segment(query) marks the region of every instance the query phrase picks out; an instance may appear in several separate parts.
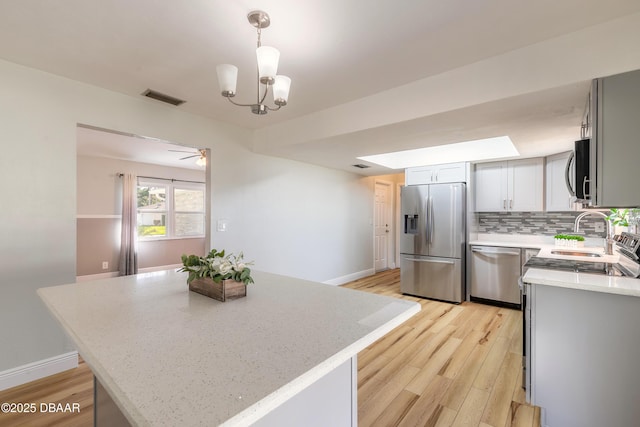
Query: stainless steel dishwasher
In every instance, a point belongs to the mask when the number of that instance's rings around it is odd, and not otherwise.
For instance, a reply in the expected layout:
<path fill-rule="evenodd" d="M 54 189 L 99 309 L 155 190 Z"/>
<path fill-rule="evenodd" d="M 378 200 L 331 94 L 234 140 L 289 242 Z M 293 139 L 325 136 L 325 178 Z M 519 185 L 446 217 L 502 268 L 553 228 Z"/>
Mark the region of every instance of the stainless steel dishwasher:
<path fill-rule="evenodd" d="M 471 282 L 470 299 L 474 301 L 521 309 L 521 294 L 518 282 L 521 272 L 521 248 L 513 248 L 486 246 L 471 246 Z"/>

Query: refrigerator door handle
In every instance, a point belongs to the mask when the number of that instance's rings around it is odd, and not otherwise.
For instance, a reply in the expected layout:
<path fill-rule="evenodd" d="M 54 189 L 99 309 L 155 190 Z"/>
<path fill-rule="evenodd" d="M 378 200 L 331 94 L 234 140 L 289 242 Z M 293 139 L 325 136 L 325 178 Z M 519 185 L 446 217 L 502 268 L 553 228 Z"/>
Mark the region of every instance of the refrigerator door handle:
<path fill-rule="evenodd" d="M 425 215 L 425 242 L 428 243 L 430 238 L 430 219 L 428 214 L 429 210 L 429 197 L 425 198 L 425 205 L 424 209 Z"/>
<path fill-rule="evenodd" d="M 429 197 L 429 212 L 430 224 L 429 239 L 429 243 L 432 244 L 433 243 L 434 227 L 433 205 L 433 201 L 432 197 Z"/>
<path fill-rule="evenodd" d="M 434 263 L 445 264 L 449 264 L 451 265 L 456 263 L 454 261 L 444 260 L 428 259 L 412 258 L 404 257 L 405 260 L 410 261 L 421 262 Z"/>

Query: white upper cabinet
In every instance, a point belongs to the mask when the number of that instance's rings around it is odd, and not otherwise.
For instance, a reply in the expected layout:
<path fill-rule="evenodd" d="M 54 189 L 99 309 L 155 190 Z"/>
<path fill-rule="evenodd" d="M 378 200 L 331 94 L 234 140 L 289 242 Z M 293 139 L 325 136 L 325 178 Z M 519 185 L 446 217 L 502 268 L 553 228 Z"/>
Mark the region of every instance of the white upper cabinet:
<path fill-rule="evenodd" d="M 514 161 L 483 163 L 475 165 L 475 192 L 476 212 L 523 211 L 543 211 L 543 195 L 544 171 L 542 158 L 534 158 Z"/>
<path fill-rule="evenodd" d="M 566 185 L 566 179 L 565 175 L 566 167 L 571 152 L 566 152 L 547 157 L 545 169 L 546 181 L 546 196 L 545 200 L 546 210 L 550 212 L 557 211 L 567 211 L 576 210 L 576 204 L 572 202 L 572 198 Z M 569 175 L 572 187 L 575 174 L 572 173 L 573 167 L 572 163 Z"/>
<path fill-rule="evenodd" d="M 466 163 L 462 162 L 460 163 L 455 163 L 417 167 L 407 168 L 405 171 L 405 185 L 415 185 L 441 183 L 462 182 L 467 182 L 466 171 Z"/>

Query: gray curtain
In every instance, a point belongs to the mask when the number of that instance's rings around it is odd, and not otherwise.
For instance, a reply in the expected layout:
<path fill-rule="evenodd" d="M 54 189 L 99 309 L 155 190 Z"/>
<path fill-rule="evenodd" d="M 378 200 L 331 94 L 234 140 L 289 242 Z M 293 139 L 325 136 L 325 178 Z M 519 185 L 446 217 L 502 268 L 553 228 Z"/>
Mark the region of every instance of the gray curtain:
<path fill-rule="evenodd" d="M 137 221 L 137 177 L 133 174 L 122 174 L 122 181 L 123 187 L 121 241 L 119 265 L 119 272 L 120 276 L 137 274 L 138 270 L 137 261 L 137 229 L 136 225 Z"/>

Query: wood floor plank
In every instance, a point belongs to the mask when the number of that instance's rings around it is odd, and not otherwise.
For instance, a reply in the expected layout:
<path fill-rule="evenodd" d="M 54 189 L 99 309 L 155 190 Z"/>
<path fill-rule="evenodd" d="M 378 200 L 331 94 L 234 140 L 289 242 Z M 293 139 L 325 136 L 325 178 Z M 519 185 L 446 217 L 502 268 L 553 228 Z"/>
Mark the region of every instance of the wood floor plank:
<path fill-rule="evenodd" d="M 508 418 L 511 419 L 512 401 L 513 391 L 519 375 L 518 368 L 521 367 L 521 356 L 512 353 L 508 353 L 505 358 L 494 385 L 493 386 L 484 412 L 482 417 L 482 421 L 490 425 L 499 426 L 503 426 Z"/>
<path fill-rule="evenodd" d="M 451 383 L 450 379 L 439 376 L 436 376 L 428 385 L 419 398 L 402 420 L 401 419 L 397 426 L 405 427 L 409 427 L 435 425 L 440 414 L 436 412 L 441 405 L 439 403 Z"/>
<path fill-rule="evenodd" d="M 452 356 L 452 355 L 459 346 L 461 342 L 461 340 L 454 338 L 448 338 L 432 355 L 425 365 L 420 369 L 418 373 L 406 387 L 407 390 L 420 395 L 426 390 L 433 379 Z"/>
<path fill-rule="evenodd" d="M 516 402 L 512 402 L 512 406 L 511 411 L 512 416 L 508 418 L 505 427 L 528 427 L 534 425 L 534 407 L 525 404 L 521 404 Z"/>
<path fill-rule="evenodd" d="M 473 386 L 476 388 L 481 389 L 488 390 L 492 388 L 500 371 L 503 362 L 508 352 L 509 342 L 506 338 L 497 337 L 495 343 L 492 347 L 475 379 Z"/>
<path fill-rule="evenodd" d="M 458 376 L 456 377 L 443 400 L 444 405 L 456 411 L 458 411 L 471 388 L 475 379 L 483 364 L 491 348 L 491 342 L 484 342 L 476 345 L 471 352 Z"/>
<path fill-rule="evenodd" d="M 435 424 L 434 427 L 451 427 L 457 415 L 457 412 L 451 409 L 444 406 L 440 405 L 440 412 Z"/>
<path fill-rule="evenodd" d="M 465 399 L 453 423 L 453 427 L 465 427 L 478 425 L 481 419 L 490 393 L 486 390 L 477 389 L 472 387 Z"/>
<path fill-rule="evenodd" d="M 71 370 L 9 389 L 0 392 L 0 402 L 29 403 L 36 404 L 37 411 L 33 413 L 0 413 L 0 426 L 32 427 L 53 426 L 89 427 L 93 425 L 93 375 L 84 361 L 79 358 L 79 366 Z M 79 404 L 79 412 L 54 412 L 41 410 L 41 404 L 44 404 L 46 409 L 48 403 L 67 405 Z"/>
<path fill-rule="evenodd" d="M 465 337 L 460 346 L 458 347 L 448 363 L 444 366 L 442 370 L 439 374 L 448 378 L 455 379 L 462 369 L 467 359 L 472 351 L 478 343 L 478 342 L 484 335 L 482 331 L 471 331 L 469 335 Z"/>
<path fill-rule="evenodd" d="M 385 384 L 358 408 L 358 418 L 363 425 L 371 425 L 382 413 L 385 409 L 400 393 L 404 388 L 415 376 L 420 371 L 416 368 L 411 366 L 405 366 L 392 380 Z"/>
<path fill-rule="evenodd" d="M 412 359 L 417 354 L 425 351 L 426 345 L 432 339 L 435 334 L 426 331 L 421 336 L 417 337 L 415 341 L 411 343 L 399 353 L 392 360 L 387 362 L 374 376 L 375 379 L 382 382 L 387 382 L 402 368 L 407 365 L 407 361 Z M 388 353 L 384 353 L 385 357 Z"/>
<path fill-rule="evenodd" d="M 380 416 L 370 425 L 382 427 L 397 426 L 400 420 L 402 420 L 419 398 L 419 396 L 406 390 L 401 390 L 394 400 L 388 405 Z M 360 420 L 361 425 L 365 423 Z"/>
<path fill-rule="evenodd" d="M 451 325 L 447 325 L 438 333 L 433 335 L 431 339 L 418 354 L 415 355 L 407 362 L 411 365 L 420 368 L 424 366 L 451 336 L 455 329 L 455 327 Z"/>

